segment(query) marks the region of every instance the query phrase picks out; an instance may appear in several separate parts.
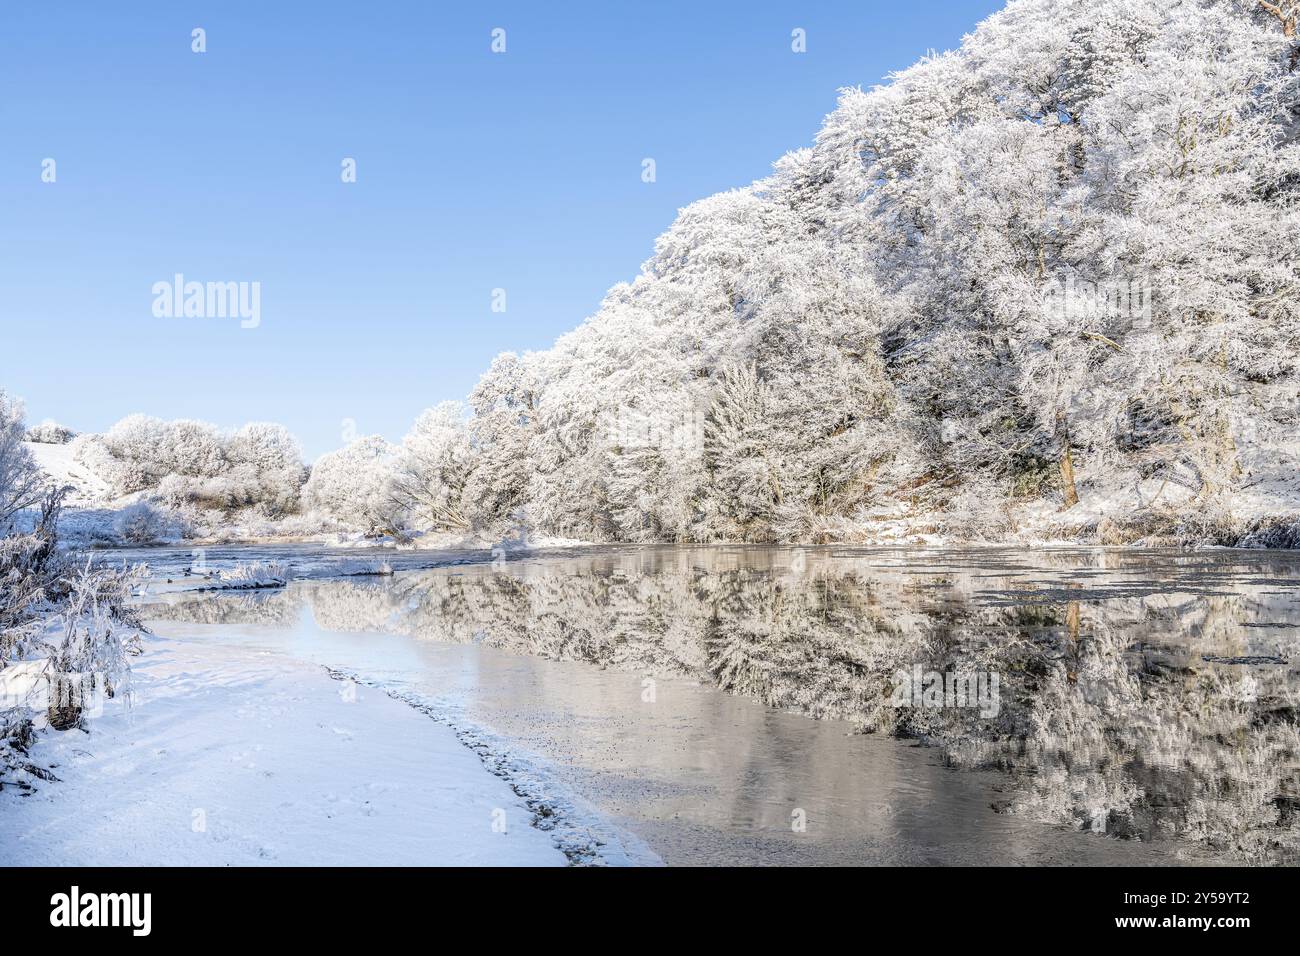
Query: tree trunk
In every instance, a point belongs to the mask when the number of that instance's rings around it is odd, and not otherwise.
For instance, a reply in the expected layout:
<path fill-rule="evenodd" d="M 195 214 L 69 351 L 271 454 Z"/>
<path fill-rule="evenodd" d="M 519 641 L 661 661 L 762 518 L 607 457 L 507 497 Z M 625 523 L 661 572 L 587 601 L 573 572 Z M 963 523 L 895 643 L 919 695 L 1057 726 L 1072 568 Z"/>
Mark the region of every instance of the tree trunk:
<path fill-rule="evenodd" d="M 1067 602 L 1066 621 L 1068 648 L 1067 677 L 1068 682 L 1072 684 L 1077 683 L 1080 666 L 1079 659 L 1080 655 L 1079 640 L 1081 613 L 1081 604 L 1077 600 Z"/>
<path fill-rule="evenodd" d="M 1059 467 L 1064 499 L 1064 509 L 1068 509 L 1077 504 L 1079 500 L 1072 461 L 1070 440 L 1068 427 L 1064 413 L 1058 411 L 1056 419 L 1057 440 L 1059 449 Z"/>
<path fill-rule="evenodd" d="M 1295 38 L 1297 34 L 1297 12 L 1298 6 L 1294 0 L 1281 0 L 1277 3 L 1271 3 L 1266 0 L 1259 0 L 1260 7 L 1276 19 L 1282 27 L 1283 35 L 1288 38 Z M 1300 62 L 1300 45 L 1295 45 L 1289 57 L 1289 70 L 1294 71 Z"/>
<path fill-rule="evenodd" d="M 1063 445 L 1059 464 L 1064 494 L 1064 508 L 1069 509 L 1080 502 L 1076 486 L 1070 448 L 1068 444 Z"/>

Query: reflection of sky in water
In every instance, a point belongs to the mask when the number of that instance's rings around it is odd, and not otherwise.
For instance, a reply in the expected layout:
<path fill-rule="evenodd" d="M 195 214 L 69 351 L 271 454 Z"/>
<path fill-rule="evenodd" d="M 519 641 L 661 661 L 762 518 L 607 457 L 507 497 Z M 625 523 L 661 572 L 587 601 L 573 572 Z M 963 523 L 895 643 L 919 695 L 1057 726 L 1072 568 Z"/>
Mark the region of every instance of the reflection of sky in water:
<path fill-rule="evenodd" d="M 1296 862 L 1299 793 L 1296 715 L 1300 560 L 1279 552 L 1147 552 L 1074 549 L 941 551 L 826 548 L 745 548 L 630 548 L 513 560 L 502 573 L 481 565 L 410 572 L 388 579 L 323 580 L 334 557 L 302 550 L 297 560 L 310 579 L 271 594 L 173 596 L 149 613 L 170 634 L 183 622 L 231 625 L 221 633 L 357 672 L 441 704 L 551 761 L 562 782 L 641 834 L 669 860 L 825 862 L 1148 862 L 1170 853 L 1197 860 Z M 997 674 L 1000 706 L 992 719 L 973 708 L 892 706 L 895 674 L 918 665 L 932 671 Z M 796 807 L 809 815 L 809 831 L 793 835 L 789 817 Z M 894 736 L 931 745 L 917 751 Z"/>

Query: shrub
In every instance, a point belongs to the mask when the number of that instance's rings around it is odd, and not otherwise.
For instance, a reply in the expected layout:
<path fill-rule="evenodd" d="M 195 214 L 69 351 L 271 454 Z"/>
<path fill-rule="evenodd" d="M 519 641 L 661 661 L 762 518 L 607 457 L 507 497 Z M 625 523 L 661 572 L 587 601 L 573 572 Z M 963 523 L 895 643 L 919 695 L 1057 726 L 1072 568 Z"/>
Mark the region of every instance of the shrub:
<path fill-rule="evenodd" d="M 0 669 L 19 676 L 7 690 L 23 697 L 0 702 L 0 774 L 15 767 L 49 778 L 24 758 L 34 724 L 33 708 L 44 696 L 45 718 L 55 730 L 79 725 L 83 712 L 90 700 L 85 692 L 111 697 L 125 686 L 129 673 L 127 656 L 138 642 L 142 627 L 127 601 L 133 587 L 144 578 L 143 566 L 133 568 L 74 563 L 58 548 L 57 529 L 64 491 L 52 488 L 41 502 L 31 533 L 0 537 Z"/>
<path fill-rule="evenodd" d="M 155 492 L 164 503 L 174 508 L 190 505 L 207 510 L 229 511 L 258 506 L 267 515 L 278 516 L 296 511 L 306 474 L 297 440 L 281 425 L 255 422 L 227 435 L 209 424 L 188 420 L 167 421 L 135 414 L 117 423 L 104 435 L 78 437 L 74 452 L 76 460 L 104 480 L 116 497 L 141 491 Z"/>
<path fill-rule="evenodd" d="M 76 436 L 76 432 L 51 420 L 47 420 L 29 429 L 26 436 L 26 440 L 33 443 L 50 444 L 69 444 Z"/>
<path fill-rule="evenodd" d="M 251 562 L 241 562 L 231 569 L 220 571 L 218 577 L 220 587 L 231 589 L 254 589 L 284 586 L 288 579 L 288 565 L 283 562 L 255 560 Z"/>
<path fill-rule="evenodd" d="M 153 544 L 173 533 L 173 523 L 166 513 L 147 501 L 139 501 L 122 510 L 115 522 L 114 527 L 121 540 L 130 544 L 140 545 Z"/>

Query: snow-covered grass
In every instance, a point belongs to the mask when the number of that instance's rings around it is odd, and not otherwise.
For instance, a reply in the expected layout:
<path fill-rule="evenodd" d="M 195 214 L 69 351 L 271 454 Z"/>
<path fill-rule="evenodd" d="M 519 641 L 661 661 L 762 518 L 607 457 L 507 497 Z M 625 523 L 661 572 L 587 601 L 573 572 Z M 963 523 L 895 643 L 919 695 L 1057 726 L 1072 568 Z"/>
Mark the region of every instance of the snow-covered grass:
<path fill-rule="evenodd" d="M 256 560 L 249 562 L 242 562 L 231 568 L 218 572 L 214 587 L 221 589 L 253 589 L 281 587 L 287 583 L 289 573 L 288 566 L 285 562 Z"/>
<path fill-rule="evenodd" d="M 57 782 L 29 775 L 30 794 L 12 786 L 0 791 L 5 837 L 0 842 L 0 865 L 563 865 L 567 861 L 548 835 L 528 825 L 532 814 L 504 780 L 490 773 L 450 729 L 377 691 L 334 680 L 321 668 L 223 644 L 150 638 L 133 668 L 133 701 L 109 700 L 102 716 L 88 721 L 89 734 L 78 730 L 39 734 L 28 755 L 35 766 L 49 768 Z"/>

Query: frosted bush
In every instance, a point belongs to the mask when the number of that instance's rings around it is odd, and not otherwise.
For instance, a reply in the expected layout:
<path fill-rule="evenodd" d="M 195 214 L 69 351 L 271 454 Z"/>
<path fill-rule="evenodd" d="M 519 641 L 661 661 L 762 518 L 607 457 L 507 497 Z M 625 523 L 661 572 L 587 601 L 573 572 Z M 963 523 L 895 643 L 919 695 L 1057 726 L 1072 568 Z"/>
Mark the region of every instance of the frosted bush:
<path fill-rule="evenodd" d="M 242 562 L 230 569 L 218 572 L 217 579 L 221 587 L 232 589 L 249 589 L 279 587 L 284 585 L 288 579 L 288 567 L 284 562 L 258 560 L 250 562 Z"/>
<path fill-rule="evenodd" d="M 71 442 L 77 434 L 72 430 L 51 420 L 46 420 L 28 430 L 26 440 L 33 443 L 52 444 L 66 444 Z"/>
<path fill-rule="evenodd" d="M 192 506 L 230 511 L 257 506 L 270 516 L 295 512 L 306 473 L 298 443 L 282 425 L 255 422 L 227 435 L 209 424 L 188 420 L 167 421 L 136 414 L 117 423 L 105 435 L 79 437 L 74 444 L 74 458 L 106 482 L 115 496 L 150 490 L 171 507 Z"/>
<path fill-rule="evenodd" d="M 171 516 L 156 506 L 146 501 L 139 501 L 123 509 L 114 523 L 114 529 L 123 542 L 135 545 L 154 544 L 175 534 L 175 523 Z"/>
<path fill-rule="evenodd" d="M 130 677 L 127 656 L 137 646 L 143 629 L 128 602 L 132 589 L 144 579 L 144 568 L 113 567 L 71 560 L 58 546 L 57 530 L 64 492 L 54 488 L 40 501 L 31 533 L 0 535 L 0 672 L 7 674 L 5 699 L 0 700 L 0 775 L 16 766 L 40 773 L 23 759 L 23 739 L 30 739 L 33 725 L 43 719 L 57 729 L 80 725 L 83 710 L 97 697 L 118 695 Z M 34 707 L 45 707 L 45 716 L 33 712 Z M 17 750 L 10 744 L 17 737 Z"/>
<path fill-rule="evenodd" d="M 58 629 L 46 642 L 51 668 L 51 682 L 48 711 L 49 723 L 57 730 L 78 725 L 84 708 L 91 704 L 93 695 L 116 696 L 126 689 L 129 676 L 128 654 L 137 653 L 142 628 L 135 610 L 128 603 L 133 589 L 144 582 L 147 574 L 144 566 L 113 568 L 87 562 L 74 567 L 65 577 L 67 591 L 57 615 Z"/>

